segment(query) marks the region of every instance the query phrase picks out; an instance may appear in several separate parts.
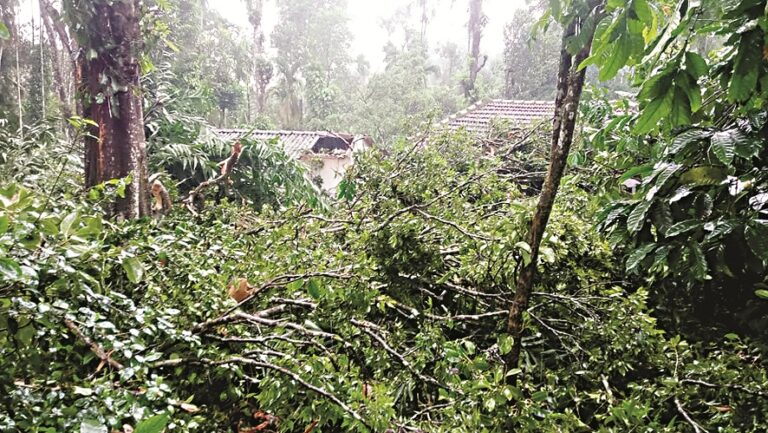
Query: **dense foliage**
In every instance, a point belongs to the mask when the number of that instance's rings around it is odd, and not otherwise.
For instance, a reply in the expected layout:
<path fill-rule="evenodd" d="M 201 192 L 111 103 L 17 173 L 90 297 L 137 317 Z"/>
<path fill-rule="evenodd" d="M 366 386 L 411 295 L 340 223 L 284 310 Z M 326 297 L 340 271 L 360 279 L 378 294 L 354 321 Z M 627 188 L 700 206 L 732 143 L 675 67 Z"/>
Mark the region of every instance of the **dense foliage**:
<path fill-rule="evenodd" d="M 574 184 L 565 185 L 569 199 L 559 205 L 542 253 L 538 300 L 527 316 L 531 330 L 524 343 L 526 357 L 520 369 L 505 370 L 500 358 L 512 345 L 503 332 L 507 289 L 529 249 L 523 240 L 531 203 L 513 184 L 514 179 L 497 172 L 500 162 L 469 151 L 467 137 L 450 136 L 417 153 L 406 142 L 388 157 L 375 152 L 365 157 L 346 180 L 338 212 L 329 218 L 305 206 L 256 213 L 226 204 L 196 219 L 180 209 L 160 223 L 118 223 L 102 220 L 95 201 L 57 195 L 54 200 L 6 182 L 2 192 L 2 358 L 8 361 L 2 375 L 3 428 L 13 431 L 126 431 L 142 420 L 168 421 L 172 431 L 244 431 L 265 421 L 279 431 L 300 431 L 317 422 L 317 431 L 380 431 L 403 428 L 431 431 L 680 431 L 686 423 L 681 412 L 722 431 L 764 431 L 768 378 L 755 349 L 735 335 L 727 335 L 715 344 L 691 343 L 663 332 L 649 312 L 647 291 L 622 278 L 623 270 L 594 228 L 592 200 Z M 227 285 L 241 285 L 245 278 L 256 290 L 239 305 L 227 296 Z M 507 384 L 505 376 L 518 377 L 516 385 Z"/>
<path fill-rule="evenodd" d="M 556 76 L 571 82 L 560 88 L 580 91 L 579 72 L 589 67 L 573 152 L 558 152 L 560 125 L 494 123 L 488 136 L 430 130 L 431 122 L 461 108 L 468 85 L 465 52 L 449 42 L 432 51 L 427 35 L 433 1 L 410 2 L 383 23 L 390 34 L 382 69 L 373 73 L 364 58 L 352 58 L 344 0 L 280 0 L 271 41 L 276 56 L 263 48 L 262 0 L 246 2 L 253 33 L 233 27 L 201 1 L 145 1 L 139 15 L 142 37 L 128 40 L 141 65 L 141 83 L 128 91 L 142 101 L 144 139 L 131 143 L 147 150 L 147 172 L 167 185 L 174 209 L 135 221 L 113 217 L 108 208 L 127 192 L 131 176 L 84 188 L 83 140 L 97 123 L 81 117 L 56 118 L 80 103 L 65 76 L 47 88 L 58 64 L 66 76 L 89 31 L 69 43 L 54 2 L 40 0 L 49 39 L 58 34 L 49 51 L 16 22 L 18 1 L 0 0 L 0 75 L 14 78 L 0 87 L 0 431 L 105 433 L 254 432 L 763 432 L 768 430 L 768 231 L 767 0 L 554 0 L 509 18 L 505 60 L 482 67 L 470 96 L 574 97 L 575 92 L 556 92 Z M 211 133 L 212 125 L 346 129 L 370 133 L 380 144 L 358 155 L 333 198 L 322 194 L 306 176 L 306 168 L 271 142 L 252 141 L 244 134 L 235 146 Z M 570 171 L 553 188 L 558 194 L 540 246 L 528 240 L 548 166 L 567 156 Z M 529 264 L 536 270 L 529 302 L 522 310 L 521 338 L 512 338 L 508 324 L 519 277 Z M 243 145 L 232 171 L 183 207 L 192 189 L 226 172 L 225 160 Z M 69 10 L 64 17 L 71 26 L 91 22 L 88 10 Z M 108 43 L 98 47 L 119 62 L 120 50 Z M 519 363 L 506 358 L 519 343 L 523 347 Z M 578 99 L 557 113 L 576 111 Z M 109 13 L 112 2 L 93 2 Z"/>

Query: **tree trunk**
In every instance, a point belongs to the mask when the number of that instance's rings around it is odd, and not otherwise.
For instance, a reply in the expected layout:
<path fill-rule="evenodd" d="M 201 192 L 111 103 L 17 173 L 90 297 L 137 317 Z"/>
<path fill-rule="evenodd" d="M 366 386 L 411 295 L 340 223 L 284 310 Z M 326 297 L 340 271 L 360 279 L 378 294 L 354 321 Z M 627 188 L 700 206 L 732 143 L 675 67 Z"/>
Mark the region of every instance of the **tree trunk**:
<path fill-rule="evenodd" d="M 267 88 L 273 76 L 273 70 L 272 65 L 266 57 L 264 51 L 264 33 L 262 24 L 263 12 L 263 0 L 248 0 L 247 7 L 248 5 L 249 20 L 252 26 L 253 31 L 254 59 L 253 75 L 256 104 L 256 113 L 261 114 L 265 113 L 268 94 Z"/>
<path fill-rule="evenodd" d="M 519 363 L 522 346 L 523 315 L 527 311 L 536 273 L 540 245 L 550 217 L 561 179 L 563 175 L 573 138 L 580 99 L 582 93 L 586 70 L 577 70 L 582 61 L 587 58 L 590 52 L 594 31 L 593 26 L 583 26 L 583 20 L 577 19 L 570 23 L 563 35 L 552 134 L 551 140 L 550 161 L 546 177 L 535 213 L 531 223 L 527 241 L 531 249 L 530 262 L 522 268 L 517 280 L 515 294 L 509 308 L 507 331 L 514 339 L 513 349 L 505 358 L 507 369 L 515 368 Z M 578 32 L 590 31 L 586 45 L 574 57 L 566 49 L 566 41 Z M 602 2 L 591 2 L 597 14 L 602 10 Z"/>
<path fill-rule="evenodd" d="M 24 123 L 23 114 L 22 91 L 21 84 L 22 82 L 19 55 L 20 34 L 18 24 L 16 22 L 16 27 L 13 31 L 16 36 L 14 39 L 15 53 L 16 81 L 16 93 L 18 108 L 18 130 L 21 138 L 24 139 Z"/>
<path fill-rule="evenodd" d="M 54 37 L 54 32 L 51 20 L 45 0 L 40 0 L 40 5 L 41 21 L 43 22 L 49 45 L 54 83 L 57 91 L 61 106 L 61 112 L 65 119 L 72 118 L 72 111 L 71 100 L 68 93 L 67 84 L 64 78 L 61 61 L 59 54 L 59 50 Z M 65 46 L 65 50 L 68 52 L 69 48 Z"/>
<path fill-rule="evenodd" d="M 485 64 L 486 58 L 481 59 L 480 52 L 480 45 L 482 36 L 482 32 L 485 24 L 485 17 L 482 11 L 482 0 L 470 0 L 470 16 L 468 25 L 469 39 L 468 38 L 470 56 L 469 73 L 468 78 L 464 85 L 465 96 L 469 102 L 477 102 L 478 96 L 475 87 L 478 74 Z"/>
<path fill-rule="evenodd" d="M 75 49 L 67 32 L 63 21 L 60 12 L 51 4 L 49 0 L 40 0 L 41 13 L 48 17 L 52 24 L 54 30 L 55 30 L 64 49 L 71 57 Z"/>
<path fill-rule="evenodd" d="M 147 167 L 142 105 L 139 90 L 139 69 L 136 52 L 141 45 L 139 22 L 140 5 L 138 0 L 109 3 L 98 1 L 81 8 L 91 8 L 93 14 L 87 22 L 81 24 L 88 42 L 87 46 L 78 58 L 83 88 L 87 91 L 87 99 L 84 104 L 84 115 L 97 123 L 85 141 L 85 158 L 86 186 L 91 187 L 109 180 L 130 177 L 123 197 L 116 200 L 110 212 L 116 217 L 133 218 L 150 215 L 149 190 L 147 183 Z M 94 56 L 84 54 L 94 51 L 98 54 Z M 79 0 L 74 0 L 74 6 L 78 8 Z"/>
<path fill-rule="evenodd" d="M 60 12 L 52 6 L 49 0 L 41 0 L 41 9 L 49 19 L 52 28 L 58 36 L 59 42 L 62 46 L 66 55 L 66 58 L 62 65 L 66 65 L 66 69 L 61 71 L 64 85 L 69 95 L 70 105 L 74 102 L 76 115 L 84 116 L 82 101 L 78 94 L 76 87 L 80 85 L 83 81 L 80 75 L 80 71 L 75 54 L 78 50 L 77 44 L 69 36 Z"/>

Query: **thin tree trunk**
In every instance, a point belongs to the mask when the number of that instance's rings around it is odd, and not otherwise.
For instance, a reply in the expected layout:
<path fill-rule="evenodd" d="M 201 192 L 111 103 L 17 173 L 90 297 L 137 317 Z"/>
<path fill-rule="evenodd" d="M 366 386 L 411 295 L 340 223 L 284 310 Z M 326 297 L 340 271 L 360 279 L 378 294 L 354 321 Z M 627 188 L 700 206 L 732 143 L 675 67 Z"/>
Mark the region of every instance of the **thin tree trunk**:
<path fill-rule="evenodd" d="M 42 15 L 39 18 L 39 42 L 40 64 L 41 86 L 41 101 L 42 119 L 46 119 L 46 92 L 45 61 L 45 53 L 43 48 L 44 42 Z"/>
<path fill-rule="evenodd" d="M 11 34 L 7 40 L 0 39 L 0 65 L 3 65 L 3 56 L 7 47 L 9 50 L 16 46 L 16 15 L 13 8 L 8 0 L 0 0 L 0 22 L 2 22 Z M 9 54 L 12 54 L 10 50 Z"/>
<path fill-rule="evenodd" d="M 63 47 L 68 54 L 72 56 L 75 49 L 68 34 L 60 13 L 57 9 L 53 7 L 49 0 L 40 0 L 41 13 L 43 13 L 48 17 L 51 22 L 53 27 L 56 32 Z M 74 58 L 70 58 L 74 61 Z"/>
<path fill-rule="evenodd" d="M 14 39 L 15 51 L 16 83 L 18 111 L 18 118 L 19 132 L 22 139 L 23 139 L 24 134 L 23 130 L 24 126 L 23 118 L 22 97 L 21 80 L 21 76 L 19 56 L 19 48 L 20 38 L 18 37 L 19 33 L 18 24 L 15 30 L 16 36 Z"/>
<path fill-rule="evenodd" d="M 248 13 L 253 32 L 253 53 L 254 59 L 253 76 L 255 95 L 255 104 L 256 114 L 263 114 L 266 109 L 266 104 L 268 95 L 267 88 L 274 72 L 271 64 L 267 59 L 264 53 L 264 32 L 262 23 L 263 13 L 263 0 L 247 0 Z"/>
<path fill-rule="evenodd" d="M 61 69 L 61 60 L 59 54 L 59 50 L 54 37 L 54 31 L 51 22 L 51 18 L 45 5 L 45 0 L 40 0 L 40 5 L 41 19 L 44 25 L 50 49 L 51 61 L 55 87 L 56 87 L 61 106 L 61 112 L 65 119 L 72 118 L 72 112 L 71 101 L 67 89 L 67 85 Z M 68 51 L 68 47 L 64 49 Z"/>
<path fill-rule="evenodd" d="M 147 166 L 142 104 L 139 92 L 139 68 L 136 50 L 141 44 L 139 21 L 140 6 L 138 0 L 109 3 L 99 1 L 92 6 L 97 14 L 88 23 L 84 23 L 90 49 L 97 51 L 97 56 L 79 55 L 80 75 L 88 95 L 84 108 L 85 117 L 92 119 L 97 125 L 86 139 L 85 161 L 86 187 L 92 187 L 108 180 L 130 177 L 124 197 L 116 200 L 111 213 L 117 217 L 132 218 L 150 215 L 149 189 L 147 183 Z"/>
<path fill-rule="evenodd" d="M 50 0 L 40 0 L 41 4 L 41 10 L 45 10 L 45 15 L 48 19 L 52 28 L 58 36 L 58 40 L 64 50 L 66 61 L 59 64 L 66 65 L 66 70 L 60 70 L 63 84 L 67 91 L 69 103 L 69 112 L 72 113 L 72 104 L 74 103 L 76 115 L 84 116 L 84 111 L 81 98 L 77 97 L 77 88 L 83 81 L 79 74 L 80 68 L 77 63 L 77 57 L 78 47 L 74 40 L 70 38 L 60 12 L 50 3 Z"/>
<path fill-rule="evenodd" d="M 468 26 L 469 39 L 468 37 L 470 59 L 468 80 L 464 83 L 465 96 L 469 102 L 477 102 L 476 82 L 479 71 L 484 67 L 485 61 L 485 57 L 481 62 L 480 47 L 485 18 L 482 11 L 482 0 L 470 0 L 470 16 Z"/>
<path fill-rule="evenodd" d="M 507 330 L 514 340 L 513 348 L 505 359 L 507 368 L 515 368 L 519 363 L 522 347 L 523 315 L 527 311 L 536 273 L 539 252 L 542 239 L 548 223 L 573 140 L 577 114 L 584 83 L 586 69 L 578 71 L 578 66 L 589 56 L 594 30 L 592 26 L 583 27 L 583 20 L 576 19 L 567 28 L 563 35 L 552 133 L 549 168 L 531 225 L 527 240 L 531 249 L 530 262 L 522 268 L 517 280 L 515 294 L 509 308 Z M 588 42 L 579 53 L 573 56 L 566 49 L 566 41 L 578 32 L 589 31 Z M 596 1 L 591 5 L 598 15 L 602 9 L 602 2 Z"/>

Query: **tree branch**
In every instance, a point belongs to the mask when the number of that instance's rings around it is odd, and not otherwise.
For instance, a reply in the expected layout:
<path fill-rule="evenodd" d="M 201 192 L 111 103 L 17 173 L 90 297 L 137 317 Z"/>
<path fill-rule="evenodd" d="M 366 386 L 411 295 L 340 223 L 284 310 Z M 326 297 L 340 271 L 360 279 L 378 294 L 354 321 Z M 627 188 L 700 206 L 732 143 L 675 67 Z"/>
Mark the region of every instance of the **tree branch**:
<path fill-rule="evenodd" d="M 64 322 L 68 329 L 87 345 L 94 354 L 105 364 L 109 365 L 117 370 L 122 370 L 124 366 L 110 357 L 99 344 L 93 341 L 80 330 L 74 322 L 68 319 L 64 319 Z"/>

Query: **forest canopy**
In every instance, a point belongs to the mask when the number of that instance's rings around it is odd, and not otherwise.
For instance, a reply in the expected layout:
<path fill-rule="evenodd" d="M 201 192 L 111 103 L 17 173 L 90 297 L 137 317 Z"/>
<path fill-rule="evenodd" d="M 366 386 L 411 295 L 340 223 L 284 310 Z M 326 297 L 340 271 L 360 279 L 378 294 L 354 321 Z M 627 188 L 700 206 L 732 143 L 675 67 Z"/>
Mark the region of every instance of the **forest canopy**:
<path fill-rule="evenodd" d="M 493 0 L 403 0 L 379 21 L 386 37 L 381 64 L 355 52 L 350 0 L 237 0 L 245 25 L 233 24 L 212 1 L 0 0 L 0 431 L 106 433 L 255 432 L 763 432 L 768 430 L 768 7 L 766 0 L 552 0 L 498 9 Z M 496 119 L 477 110 L 492 98 L 498 105 L 552 107 L 540 118 Z M 462 14 L 454 35 L 435 36 L 439 18 L 447 13 Z"/>

